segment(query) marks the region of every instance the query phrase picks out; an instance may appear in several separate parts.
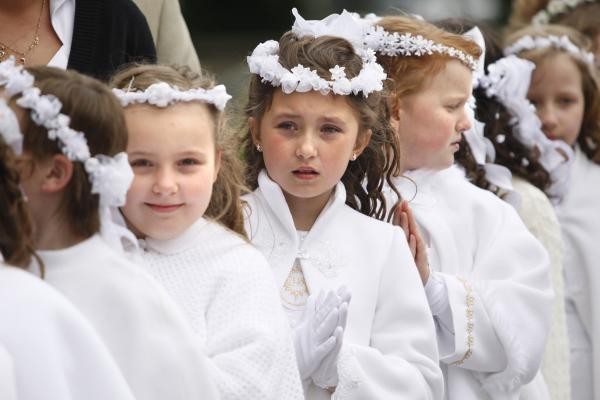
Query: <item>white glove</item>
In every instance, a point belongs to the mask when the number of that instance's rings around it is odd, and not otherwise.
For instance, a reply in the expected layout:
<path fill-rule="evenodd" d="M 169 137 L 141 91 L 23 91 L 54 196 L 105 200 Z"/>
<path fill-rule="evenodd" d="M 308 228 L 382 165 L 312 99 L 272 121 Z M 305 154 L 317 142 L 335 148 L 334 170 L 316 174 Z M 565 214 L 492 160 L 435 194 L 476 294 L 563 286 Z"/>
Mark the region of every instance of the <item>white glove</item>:
<path fill-rule="evenodd" d="M 317 312 L 316 303 L 316 299 L 314 295 L 308 296 L 306 307 L 298 323 L 293 330 L 293 336 L 296 355 L 299 370 L 302 380 L 308 379 L 320 365 L 326 355 L 332 351 L 336 344 L 336 338 L 333 334 L 338 324 L 339 316 L 339 312 L 337 306 L 330 306 L 338 296 L 332 292 L 323 300 L 326 301 L 325 306 L 320 308 L 319 312 Z"/>
<path fill-rule="evenodd" d="M 337 325 L 334 332 L 334 336 L 336 340 L 336 344 L 332 351 L 328 353 L 312 376 L 313 382 L 318 386 L 325 389 L 330 389 L 338 385 L 338 380 L 337 360 L 343 343 L 343 336 L 347 321 L 348 307 L 351 296 L 346 287 L 342 286 L 337 292 L 337 299 L 340 303 L 338 307 L 338 318 Z M 316 308 L 319 309 L 318 303 Z"/>

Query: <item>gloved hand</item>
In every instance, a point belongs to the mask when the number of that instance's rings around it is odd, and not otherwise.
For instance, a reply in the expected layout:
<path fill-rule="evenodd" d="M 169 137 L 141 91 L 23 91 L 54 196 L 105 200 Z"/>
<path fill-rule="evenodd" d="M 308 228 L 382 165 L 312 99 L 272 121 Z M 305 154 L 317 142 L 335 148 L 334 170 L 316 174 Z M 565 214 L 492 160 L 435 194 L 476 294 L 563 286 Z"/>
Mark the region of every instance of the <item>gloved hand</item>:
<path fill-rule="evenodd" d="M 341 302 L 338 307 L 338 319 L 336 328 L 334 332 L 334 336 L 336 340 L 336 344 L 332 351 L 328 353 L 312 376 L 313 382 L 318 386 L 325 389 L 330 389 L 335 387 L 338 383 L 337 361 L 343 342 L 343 336 L 347 321 L 348 308 L 348 304 L 351 298 L 350 292 L 343 285 L 337 292 L 337 299 Z M 320 307 L 317 303 L 317 309 Z"/>
<path fill-rule="evenodd" d="M 320 295 L 323 299 L 324 303 L 317 312 L 316 304 L 317 298 L 313 295 L 308 297 L 305 309 L 302 316 L 293 330 L 293 336 L 296 355 L 299 370 L 302 380 L 309 379 L 321 363 L 326 355 L 332 351 L 336 344 L 336 338 L 333 334 L 338 324 L 339 318 L 339 312 L 336 303 L 337 295 L 332 292 L 326 296 Z"/>

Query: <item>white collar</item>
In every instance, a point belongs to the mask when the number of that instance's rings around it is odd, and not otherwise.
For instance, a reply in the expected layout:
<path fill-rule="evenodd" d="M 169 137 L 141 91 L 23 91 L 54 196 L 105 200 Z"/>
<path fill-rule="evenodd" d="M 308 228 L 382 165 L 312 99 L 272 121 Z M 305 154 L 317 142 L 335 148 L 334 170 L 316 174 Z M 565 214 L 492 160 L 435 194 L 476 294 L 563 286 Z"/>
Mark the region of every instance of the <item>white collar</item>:
<path fill-rule="evenodd" d="M 62 43 L 62 45 L 49 62 L 47 66 L 52 66 L 64 69 L 67 67 L 72 45 L 74 31 L 74 27 L 76 0 L 50 0 L 49 2 L 51 23 L 54 30 Z"/>
<path fill-rule="evenodd" d="M 267 204 L 279 220 L 286 232 L 297 240 L 297 232 L 288 206 L 280 186 L 269 177 L 264 169 L 259 173 L 258 180 L 259 190 L 261 191 Z M 312 238 L 316 236 L 321 231 L 326 229 L 334 212 L 345 205 L 346 197 L 346 192 L 343 183 L 338 182 L 330 199 L 319 215 L 317 219 L 308 233 L 303 243 L 305 245 L 309 244 Z"/>
<path fill-rule="evenodd" d="M 202 217 L 201 217 L 182 233 L 175 238 L 164 240 L 150 238 L 140 239 L 140 244 L 143 249 L 151 249 L 159 253 L 166 254 L 176 254 L 187 250 L 203 242 L 204 240 L 201 236 L 203 232 L 206 232 L 208 227 L 211 222 Z"/>

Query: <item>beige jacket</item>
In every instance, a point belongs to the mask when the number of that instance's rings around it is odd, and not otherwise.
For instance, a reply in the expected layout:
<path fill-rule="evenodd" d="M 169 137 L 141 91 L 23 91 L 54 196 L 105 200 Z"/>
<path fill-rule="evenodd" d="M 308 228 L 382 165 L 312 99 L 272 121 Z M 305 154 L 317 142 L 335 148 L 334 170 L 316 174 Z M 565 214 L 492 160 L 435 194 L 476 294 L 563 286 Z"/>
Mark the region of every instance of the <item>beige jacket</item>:
<path fill-rule="evenodd" d="M 178 0 L 133 0 L 145 16 L 156 46 L 157 58 L 159 63 L 171 64 L 186 65 L 196 71 L 200 71 L 200 63 L 196 52 L 187 26 L 181 12 L 180 5 Z"/>

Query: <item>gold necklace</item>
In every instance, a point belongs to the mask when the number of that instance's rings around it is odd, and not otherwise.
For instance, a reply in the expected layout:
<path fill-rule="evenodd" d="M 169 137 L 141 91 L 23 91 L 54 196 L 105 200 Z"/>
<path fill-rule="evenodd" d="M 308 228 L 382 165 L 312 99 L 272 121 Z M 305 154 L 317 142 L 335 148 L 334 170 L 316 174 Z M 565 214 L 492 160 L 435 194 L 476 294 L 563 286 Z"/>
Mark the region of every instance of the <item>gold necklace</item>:
<path fill-rule="evenodd" d="M 27 55 L 34 50 L 34 48 L 38 46 L 40 41 L 39 36 L 39 31 L 43 12 L 45 3 L 46 0 L 42 0 L 41 10 L 38 18 L 36 27 L 34 33 L 34 37 L 32 41 L 25 52 L 19 51 L 7 45 L 0 41 L 0 61 L 4 61 L 11 53 L 19 57 L 17 61 L 21 64 L 25 66 Z"/>

